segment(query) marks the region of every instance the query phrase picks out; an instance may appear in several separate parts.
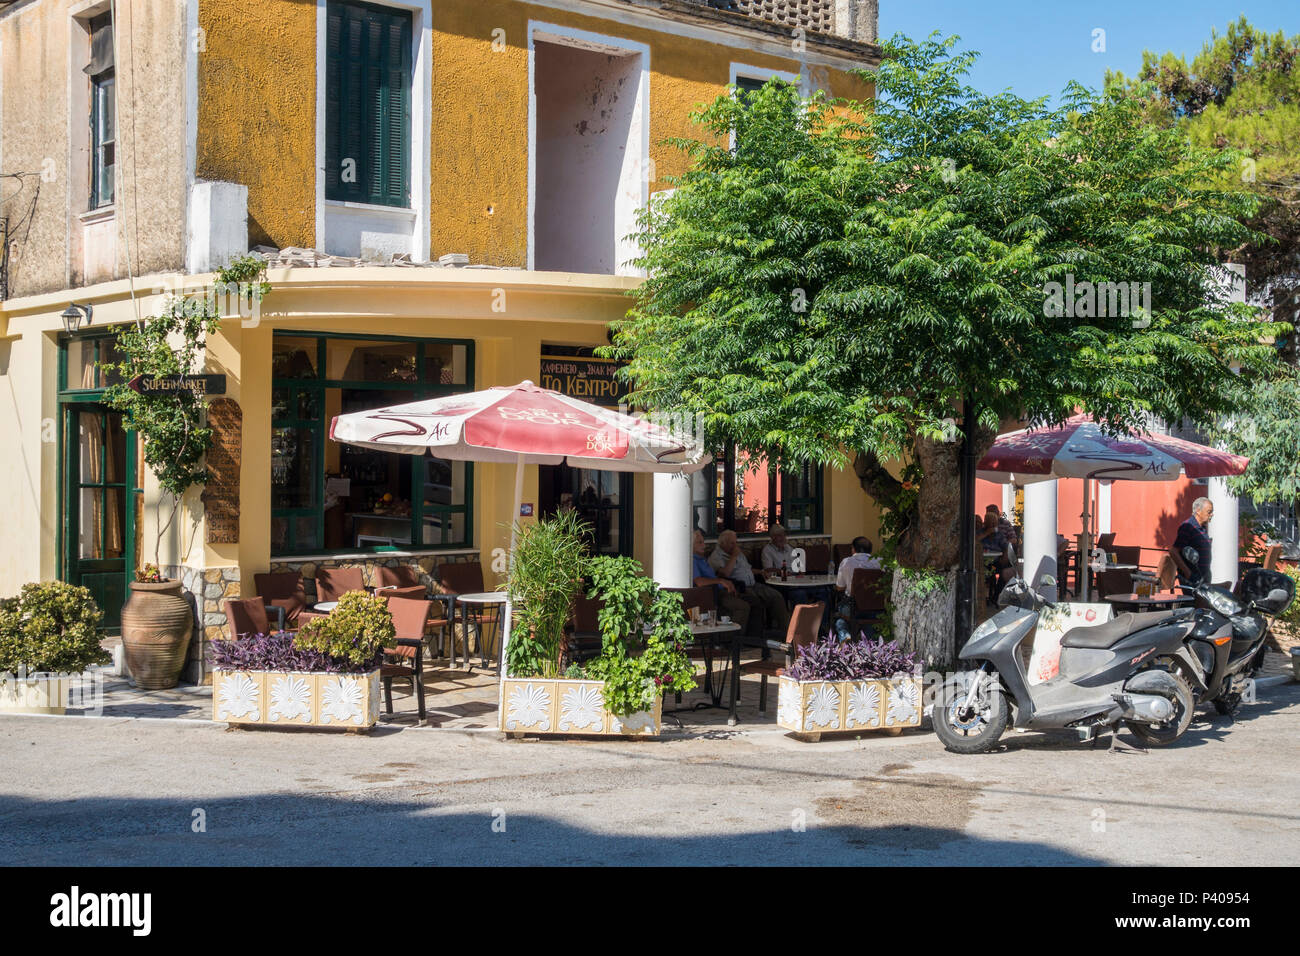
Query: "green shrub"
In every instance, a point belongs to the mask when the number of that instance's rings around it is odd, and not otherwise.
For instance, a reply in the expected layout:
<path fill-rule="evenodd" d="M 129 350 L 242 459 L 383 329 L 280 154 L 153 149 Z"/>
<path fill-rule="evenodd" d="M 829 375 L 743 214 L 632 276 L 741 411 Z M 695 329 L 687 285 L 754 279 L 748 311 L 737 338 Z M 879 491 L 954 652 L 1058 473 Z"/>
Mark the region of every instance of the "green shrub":
<path fill-rule="evenodd" d="M 587 554 L 591 526 L 582 521 L 573 509 L 563 509 L 555 515 L 525 526 L 516 526 L 516 540 L 508 580 L 508 589 L 515 615 L 515 622 L 507 649 L 508 672 L 511 676 L 551 678 L 557 676 L 564 649 L 564 628 L 569 618 L 574 599 L 581 591 L 589 560 Z"/>
<path fill-rule="evenodd" d="M 100 647 L 99 626 L 103 614 L 86 588 L 55 581 L 24 585 L 18 597 L 0 599 L 0 674 L 25 672 L 79 673 L 90 665 L 108 663 L 112 658 Z"/>
<path fill-rule="evenodd" d="M 391 646 L 395 638 L 395 630 L 391 614 L 384 599 L 359 591 L 350 591 L 340 596 L 337 606 L 327 617 L 312 619 L 300 628 L 294 640 L 295 646 L 302 650 L 314 651 L 327 655 L 337 661 L 345 662 L 367 670 L 377 665 L 384 647 Z"/>
<path fill-rule="evenodd" d="M 683 647 L 693 640 L 679 594 L 661 590 L 653 580 L 644 576 L 640 564 L 629 557 L 602 556 L 591 560 L 592 587 L 588 596 L 605 602 L 598 616 L 602 639 L 602 655 L 584 665 L 587 678 L 605 681 L 604 697 L 607 708 L 618 717 L 652 709 L 656 697 L 665 692 L 684 692 L 695 688 L 694 668 Z"/>

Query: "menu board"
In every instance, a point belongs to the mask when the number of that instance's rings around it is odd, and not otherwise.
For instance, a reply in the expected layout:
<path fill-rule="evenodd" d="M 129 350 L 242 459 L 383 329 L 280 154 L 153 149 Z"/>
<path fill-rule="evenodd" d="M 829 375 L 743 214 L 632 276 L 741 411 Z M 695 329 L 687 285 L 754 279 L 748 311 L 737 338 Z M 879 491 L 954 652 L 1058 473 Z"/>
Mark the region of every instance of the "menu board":
<path fill-rule="evenodd" d="M 208 426 L 213 430 L 213 443 L 205 457 L 209 478 L 201 497 L 204 504 L 208 544 L 237 543 L 239 539 L 240 477 L 242 434 L 242 411 L 236 401 L 226 398 L 218 398 L 210 402 L 207 413 Z"/>
<path fill-rule="evenodd" d="M 625 394 L 626 384 L 616 378 L 616 372 L 622 363 L 610 360 L 589 357 L 543 356 L 541 360 L 541 386 L 600 406 L 617 407 Z"/>

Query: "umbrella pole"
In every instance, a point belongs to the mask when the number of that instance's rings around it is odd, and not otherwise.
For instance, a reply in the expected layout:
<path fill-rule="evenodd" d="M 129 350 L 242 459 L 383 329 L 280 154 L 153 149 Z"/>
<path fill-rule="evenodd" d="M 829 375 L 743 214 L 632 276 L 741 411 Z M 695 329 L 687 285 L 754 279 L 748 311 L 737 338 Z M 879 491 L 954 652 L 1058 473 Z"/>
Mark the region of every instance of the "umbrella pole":
<path fill-rule="evenodd" d="M 510 550 L 507 556 L 507 574 L 513 564 L 514 552 L 517 541 L 516 526 L 522 502 L 524 470 L 524 455 L 518 455 L 515 479 L 514 500 L 511 522 Z M 502 700 L 498 703 L 503 707 L 503 697 L 504 679 L 506 675 L 506 649 L 510 638 L 513 612 L 512 605 L 508 596 L 505 608 L 505 620 L 502 625 L 502 633 L 500 653 L 500 683 Z"/>

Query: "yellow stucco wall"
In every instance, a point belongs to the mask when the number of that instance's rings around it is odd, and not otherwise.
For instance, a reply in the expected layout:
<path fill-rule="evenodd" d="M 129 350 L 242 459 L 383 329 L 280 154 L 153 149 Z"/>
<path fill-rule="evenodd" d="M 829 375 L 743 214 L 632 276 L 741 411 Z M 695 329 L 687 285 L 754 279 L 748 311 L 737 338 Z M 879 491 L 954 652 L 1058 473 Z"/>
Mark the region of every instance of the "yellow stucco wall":
<path fill-rule="evenodd" d="M 794 73 L 801 72 L 799 59 L 762 54 L 738 44 L 715 43 L 511 0 L 434 5 L 432 37 L 432 113 L 430 127 L 430 256 L 465 252 L 473 263 L 523 267 L 527 260 L 528 160 L 528 23 L 533 20 L 642 43 L 650 47 L 650 154 L 658 178 L 682 172 L 685 158 L 661 141 L 698 132 L 688 119 L 690 111 L 724 92 L 732 62 Z M 200 99 L 197 176 L 241 183 L 249 187 L 250 233 L 254 241 L 283 247 L 315 245 L 316 6 L 307 0 L 201 0 L 198 20 L 206 32 L 207 52 L 199 58 Z M 847 73 L 818 68 L 834 95 L 866 96 L 868 88 Z"/>
<path fill-rule="evenodd" d="M 199 100 L 195 174 L 200 179 L 241 183 L 249 187 L 248 203 L 250 244 L 313 247 L 315 240 L 315 60 L 316 4 L 310 0 L 202 0 L 197 14 L 206 49 L 198 58 Z"/>

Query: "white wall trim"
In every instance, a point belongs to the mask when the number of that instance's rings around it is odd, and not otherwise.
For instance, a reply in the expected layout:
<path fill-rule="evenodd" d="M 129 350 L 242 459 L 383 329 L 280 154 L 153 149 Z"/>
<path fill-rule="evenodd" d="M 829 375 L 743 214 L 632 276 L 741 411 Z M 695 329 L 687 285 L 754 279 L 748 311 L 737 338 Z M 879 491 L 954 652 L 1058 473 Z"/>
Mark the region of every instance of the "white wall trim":
<path fill-rule="evenodd" d="M 537 109 L 535 63 L 535 44 L 539 41 L 622 55 L 632 54 L 641 56 L 640 75 L 634 117 L 639 115 L 641 132 L 639 164 L 641 192 L 640 203 L 643 208 L 649 200 L 650 78 L 650 48 L 647 44 L 618 37 L 530 19 L 528 23 L 527 49 L 528 65 L 528 97 L 527 246 L 526 269 L 535 270 L 535 225 L 537 170 Z M 615 275 L 641 274 L 639 270 L 626 269 L 616 259 Z"/>
<path fill-rule="evenodd" d="M 767 67 L 759 67 L 732 61 L 729 67 L 729 83 L 734 86 L 741 77 L 766 81 L 772 77 L 776 77 L 797 86 L 801 83 L 802 78 L 801 74 L 778 70 Z"/>
<path fill-rule="evenodd" d="M 431 239 L 430 210 L 430 181 L 432 106 L 432 0 L 368 0 L 378 5 L 407 10 L 413 12 L 412 47 L 413 72 L 411 98 L 410 196 L 415 218 L 409 254 L 414 262 L 428 261 Z M 338 207 L 325 201 L 325 189 L 327 16 L 327 0 L 317 0 L 316 45 L 316 104 L 315 249 L 326 250 L 327 209 L 352 207 L 362 204 L 346 204 Z M 396 214 L 411 211 L 393 207 L 392 211 Z"/>

